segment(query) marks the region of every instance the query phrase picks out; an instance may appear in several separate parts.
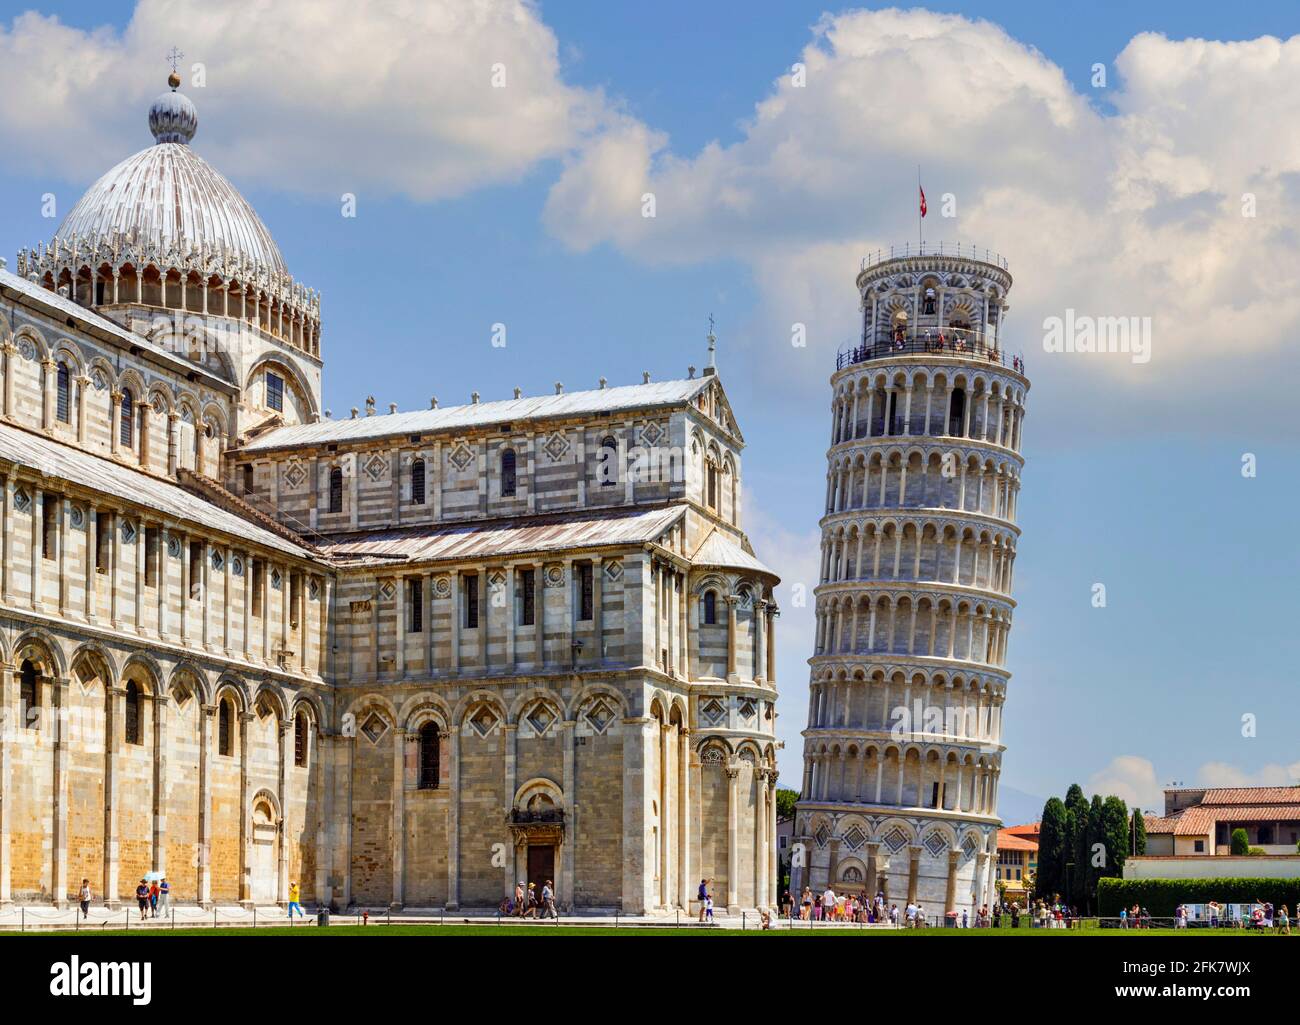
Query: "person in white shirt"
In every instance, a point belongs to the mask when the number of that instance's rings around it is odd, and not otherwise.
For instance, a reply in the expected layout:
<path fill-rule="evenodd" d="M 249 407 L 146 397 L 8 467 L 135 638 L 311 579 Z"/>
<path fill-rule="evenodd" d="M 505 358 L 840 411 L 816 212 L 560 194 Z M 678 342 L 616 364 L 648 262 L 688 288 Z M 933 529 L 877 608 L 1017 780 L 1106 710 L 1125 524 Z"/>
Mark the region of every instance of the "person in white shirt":
<path fill-rule="evenodd" d="M 915 928 L 916 922 L 918 909 L 916 905 L 909 901 L 906 907 L 905 914 L 908 928 Z"/>

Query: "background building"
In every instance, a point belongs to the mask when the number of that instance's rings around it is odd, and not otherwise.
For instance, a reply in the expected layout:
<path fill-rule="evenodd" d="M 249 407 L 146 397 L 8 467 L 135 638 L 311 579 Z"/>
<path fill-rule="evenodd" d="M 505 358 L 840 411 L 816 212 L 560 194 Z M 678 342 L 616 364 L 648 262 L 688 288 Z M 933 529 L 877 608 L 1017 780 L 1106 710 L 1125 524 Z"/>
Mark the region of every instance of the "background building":
<path fill-rule="evenodd" d="M 996 879 L 1005 885 L 1005 900 L 1025 902 L 1032 889 L 1037 870 L 1039 823 L 1002 828 L 998 832 L 997 872 Z"/>
<path fill-rule="evenodd" d="M 816 889 L 884 890 L 892 900 L 918 899 L 933 911 L 976 907 L 994 899 L 998 782 L 1001 760 L 1001 711 L 1008 679 L 1004 658 L 1012 614 L 1012 571 L 1019 532 L 1015 520 L 1021 468 L 1021 434 L 1028 383 L 1020 360 L 1003 352 L 997 339 L 1012 281 L 1003 260 L 989 252 L 937 247 L 878 256 L 865 261 L 857 282 L 863 316 L 862 343 L 840 354 L 831 381 L 833 398 L 815 648 L 812 659 L 804 776 L 795 832 L 806 850 L 806 880 Z"/>
<path fill-rule="evenodd" d="M 1250 846 L 1268 855 L 1296 855 L 1300 836 L 1300 787 L 1178 788 L 1165 790 L 1165 816 L 1146 818 L 1147 856 L 1223 856 L 1231 854 L 1231 836 L 1236 829 L 1245 829 Z"/>
<path fill-rule="evenodd" d="M 562 904 L 640 911 L 690 904 L 700 877 L 710 877 L 719 906 L 770 906 L 775 875 L 775 577 L 755 556 L 741 527 L 743 438 L 713 365 L 687 379 L 542 395 L 379 416 L 372 401 L 340 421 L 322 413 L 320 297 L 291 278 L 270 233 L 236 189 L 191 149 L 198 115 L 173 80 L 148 113 L 155 144 L 112 169 L 75 206 L 50 242 L 19 254 L 15 274 L 0 267 L 0 716 L 0 901 L 65 902 L 84 877 L 112 905 L 148 870 L 166 872 L 177 901 L 283 903 L 293 879 L 309 900 L 370 905 L 495 906 L 521 880 L 555 879 Z"/>

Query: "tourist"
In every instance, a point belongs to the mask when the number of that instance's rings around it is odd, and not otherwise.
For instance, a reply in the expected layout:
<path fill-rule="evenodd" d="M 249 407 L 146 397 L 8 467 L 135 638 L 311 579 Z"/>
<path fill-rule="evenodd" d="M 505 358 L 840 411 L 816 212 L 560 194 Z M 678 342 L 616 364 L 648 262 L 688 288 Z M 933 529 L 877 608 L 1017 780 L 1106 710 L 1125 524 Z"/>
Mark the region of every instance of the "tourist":
<path fill-rule="evenodd" d="M 536 919 L 538 916 L 538 902 L 535 882 L 528 882 L 526 898 L 526 906 L 523 917 Z"/>
<path fill-rule="evenodd" d="M 149 898 L 151 917 L 157 918 L 157 906 L 159 895 L 159 887 L 156 880 L 150 883 L 149 890 Z"/>
<path fill-rule="evenodd" d="M 88 918 L 88 911 L 92 895 L 88 878 L 83 878 L 78 896 L 81 912 L 83 920 Z"/>
<path fill-rule="evenodd" d="M 772 928 L 771 921 L 771 917 L 768 911 L 762 910 L 760 913 L 761 930 L 768 930 Z"/>
<path fill-rule="evenodd" d="M 164 876 L 159 883 L 159 889 L 158 910 L 165 916 L 168 911 L 169 906 L 170 884 Z"/>
<path fill-rule="evenodd" d="M 965 929 L 970 927 L 969 926 L 968 910 L 963 909 L 961 915 L 961 928 Z"/>
<path fill-rule="evenodd" d="M 559 917 L 552 880 L 548 879 L 544 883 L 542 894 L 543 918 L 553 918 L 558 921 Z"/>
<path fill-rule="evenodd" d="M 783 893 L 781 901 L 781 917 L 788 919 L 792 917 L 792 907 L 793 909 L 791 894 L 787 888 Z"/>
<path fill-rule="evenodd" d="M 514 891 L 513 909 L 512 913 L 517 916 L 522 917 L 524 906 L 525 890 L 523 881 L 518 881 Z"/>
<path fill-rule="evenodd" d="M 806 886 L 803 891 L 801 902 L 800 919 L 806 921 L 811 920 L 813 904 L 813 899 L 810 888 Z"/>
<path fill-rule="evenodd" d="M 704 923 L 706 915 L 706 904 L 708 897 L 708 884 L 710 880 L 706 878 L 701 880 L 699 886 L 697 894 L 697 898 L 700 905 L 699 918 L 699 922 Z"/>
<path fill-rule="evenodd" d="M 142 877 L 136 889 L 136 895 L 141 921 L 146 920 L 148 916 L 149 902 L 149 886 L 147 881 Z"/>
<path fill-rule="evenodd" d="M 703 909 L 704 919 L 709 923 L 713 923 L 714 919 L 714 905 L 713 898 L 711 893 L 706 892 L 704 902 Z"/>
<path fill-rule="evenodd" d="M 299 916 L 305 918 L 305 914 L 300 903 L 300 889 L 299 885 L 296 881 L 292 881 L 289 886 L 288 901 L 288 916 L 291 922 L 296 909 Z"/>
<path fill-rule="evenodd" d="M 1289 913 L 1287 905 L 1282 905 L 1278 911 L 1276 919 L 1278 929 L 1281 934 L 1290 935 Z"/>
<path fill-rule="evenodd" d="M 822 903 L 823 909 L 823 915 L 826 920 L 833 920 L 837 904 L 836 895 L 828 883 L 827 889 L 824 891 Z"/>
<path fill-rule="evenodd" d="M 1128 929 L 1128 914 L 1127 909 L 1122 907 L 1119 913 L 1119 929 Z"/>
<path fill-rule="evenodd" d="M 815 895 L 812 907 L 812 921 L 821 921 L 823 912 L 822 903 L 822 895 Z"/>

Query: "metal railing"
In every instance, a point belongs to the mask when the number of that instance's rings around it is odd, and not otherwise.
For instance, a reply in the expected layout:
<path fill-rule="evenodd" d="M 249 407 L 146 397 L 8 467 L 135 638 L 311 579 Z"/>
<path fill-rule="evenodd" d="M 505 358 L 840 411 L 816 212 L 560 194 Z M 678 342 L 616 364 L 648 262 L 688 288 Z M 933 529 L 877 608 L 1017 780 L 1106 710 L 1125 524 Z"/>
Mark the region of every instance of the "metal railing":
<path fill-rule="evenodd" d="M 968 259 L 993 265 L 1005 271 L 1010 269 L 1007 260 L 994 251 L 972 245 L 963 245 L 959 243 L 929 243 L 921 242 L 915 245 L 909 243 L 901 246 L 891 246 L 887 249 L 881 248 L 864 256 L 861 263 L 861 270 L 892 260 L 923 256 L 936 256 Z"/>
<path fill-rule="evenodd" d="M 1020 374 L 1025 374 L 1024 360 L 1020 355 L 1009 353 L 994 344 L 990 345 L 979 334 L 963 329 L 946 328 L 942 329 L 923 329 L 908 333 L 897 332 L 888 336 L 878 336 L 873 340 L 842 349 L 837 353 L 837 370 L 864 362 L 910 355 L 919 355 L 984 361 L 1009 368 Z"/>

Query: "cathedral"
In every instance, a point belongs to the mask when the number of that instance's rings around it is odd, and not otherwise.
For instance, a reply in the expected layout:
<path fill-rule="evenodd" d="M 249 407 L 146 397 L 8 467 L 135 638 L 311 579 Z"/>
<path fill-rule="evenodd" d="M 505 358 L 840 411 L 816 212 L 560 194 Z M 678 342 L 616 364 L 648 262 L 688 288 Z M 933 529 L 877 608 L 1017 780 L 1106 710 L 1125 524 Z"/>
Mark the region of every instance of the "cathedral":
<path fill-rule="evenodd" d="M 199 119 L 174 74 L 147 116 L 155 142 L 111 169 L 85 193 L 52 237 L 0 273 L 0 903 L 67 904 L 87 878 L 97 902 L 116 907 L 148 872 L 165 874 L 177 903 L 283 905 L 294 882 L 311 904 L 402 908 L 495 908 L 519 881 L 554 881 L 560 906 L 648 914 L 693 906 L 700 879 L 730 911 L 776 904 L 775 576 L 755 555 L 742 529 L 741 433 L 713 362 L 681 379 L 568 391 L 558 382 L 540 394 L 407 411 L 366 407 L 335 418 L 322 408 L 323 345 L 320 296 L 293 278 L 269 230 L 238 191 L 191 147 Z"/>

